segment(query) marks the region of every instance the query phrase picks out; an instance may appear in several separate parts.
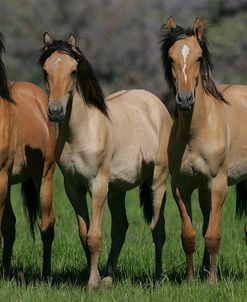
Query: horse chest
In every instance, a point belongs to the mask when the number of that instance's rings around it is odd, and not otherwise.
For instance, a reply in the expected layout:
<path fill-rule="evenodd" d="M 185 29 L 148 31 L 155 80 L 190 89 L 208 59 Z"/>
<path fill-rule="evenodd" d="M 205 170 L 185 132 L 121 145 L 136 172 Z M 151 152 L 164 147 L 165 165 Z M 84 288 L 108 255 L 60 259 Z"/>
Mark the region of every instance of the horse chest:
<path fill-rule="evenodd" d="M 215 159 L 211 152 L 200 152 L 200 150 L 194 150 L 188 147 L 182 154 L 176 153 L 170 158 L 170 166 L 171 172 L 174 177 L 178 179 L 182 179 L 183 182 L 189 181 L 192 182 L 198 182 L 203 183 L 207 181 L 216 175 L 218 171 L 220 160 L 219 162 L 215 153 Z"/>
<path fill-rule="evenodd" d="M 197 155 L 199 154 L 189 153 L 187 155 L 186 153 L 182 161 L 179 170 L 181 175 L 182 174 L 183 176 L 192 177 L 206 176 L 209 175 L 209 171 L 208 166 L 204 159 L 200 156 Z"/>
<path fill-rule="evenodd" d="M 96 175 L 99 167 L 98 159 L 94 155 L 90 156 L 82 151 L 80 147 L 76 148 L 74 146 L 64 142 L 64 145 L 62 149 L 59 148 L 59 145 L 57 146 L 55 154 L 58 164 L 64 175 L 77 179 L 81 182 L 81 181 L 85 184 L 87 184 L 89 179 L 90 179 Z"/>

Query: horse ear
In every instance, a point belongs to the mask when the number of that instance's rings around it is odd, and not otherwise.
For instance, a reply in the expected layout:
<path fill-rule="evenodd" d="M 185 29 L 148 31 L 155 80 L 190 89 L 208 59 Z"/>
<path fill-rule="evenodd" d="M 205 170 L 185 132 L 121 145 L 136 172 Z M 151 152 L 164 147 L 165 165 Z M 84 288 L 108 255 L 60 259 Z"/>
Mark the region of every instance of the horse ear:
<path fill-rule="evenodd" d="M 167 21 L 167 22 L 163 27 L 163 31 L 166 33 L 173 31 L 175 29 L 176 29 L 177 26 L 172 16 L 170 16 Z"/>
<path fill-rule="evenodd" d="M 70 45 L 72 49 L 76 50 L 77 46 L 77 41 L 76 37 L 74 33 L 70 33 L 68 40 L 68 44 Z"/>
<path fill-rule="evenodd" d="M 43 43 L 45 47 L 49 47 L 54 41 L 54 38 L 51 36 L 50 36 L 48 32 L 45 32 L 43 35 Z"/>
<path fill-rule="evenodd" d="M 192 26 L 193 31 L 195 36 L 199 39 L 201 39 L 201 38 L 203 34 L 204 28 L 204 24 L 202 20 L 198 17 L 197 17 Z"/>

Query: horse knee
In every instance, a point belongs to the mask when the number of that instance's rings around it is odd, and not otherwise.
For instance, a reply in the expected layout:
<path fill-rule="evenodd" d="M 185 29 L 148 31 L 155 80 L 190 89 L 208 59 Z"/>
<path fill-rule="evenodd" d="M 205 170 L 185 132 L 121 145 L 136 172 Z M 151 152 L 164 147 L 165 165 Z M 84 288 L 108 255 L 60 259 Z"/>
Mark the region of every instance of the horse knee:
<path fill-rule="evenodd" d="M 39 225 L 41 236 L 42 240 L 51 240 L 51 242 L 54 238 L 54 231 L 55 219 L 56 221 L 55 216 L 53 212 L 51 212 L 50 215 L 46 216 L 47 217 L 42 217 L 40 222 Z"/>
<path fill-rule="evenodd" d="M 204 241 L 205 239 L 205 246 L 208 252 L 211 253 L 218 253 L 219 248 L 220 244 L 220 235 L 215 236 L 211 235 L 206 235 Z"/>
<path fill-rule="evenodd" d="M 94 253 L 100 252 L 99 251 L 102 245 L 102 236 L 95 234 L 93 235 L 88 235 L 87 238 L 87 245 L 91 254 Z"/>
<path fill-rule="evenodd" d="M 186 235 L 182 235 L 182 240 L 183 248 L 186 254 L 193 254 L 195 250 L 196 240 L 196 233 L 194 232 L 190 233 L 192 234 Z"/>

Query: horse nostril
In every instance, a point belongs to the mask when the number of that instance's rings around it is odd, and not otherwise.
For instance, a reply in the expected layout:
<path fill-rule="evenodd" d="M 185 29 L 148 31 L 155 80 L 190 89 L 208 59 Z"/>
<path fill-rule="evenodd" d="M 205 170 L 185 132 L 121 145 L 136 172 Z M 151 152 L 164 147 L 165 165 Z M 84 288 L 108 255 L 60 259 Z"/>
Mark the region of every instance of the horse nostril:
<path fill-rule="evenodd" d="M 179 93 L 178 96 L 178 101 L 181 105 L 182 101 L 182 99 Z"/>
<path fill-rule="evenodd" d="M 48 108 L 48 114 L 51 115 L 52 113 L 52 111 L 49 105 Z"/>
<path fill-rule="evenodd" d="M 60 106 L 57 110 L 58 113 L 61 114 L 63 113 L 63 106 Z"/>

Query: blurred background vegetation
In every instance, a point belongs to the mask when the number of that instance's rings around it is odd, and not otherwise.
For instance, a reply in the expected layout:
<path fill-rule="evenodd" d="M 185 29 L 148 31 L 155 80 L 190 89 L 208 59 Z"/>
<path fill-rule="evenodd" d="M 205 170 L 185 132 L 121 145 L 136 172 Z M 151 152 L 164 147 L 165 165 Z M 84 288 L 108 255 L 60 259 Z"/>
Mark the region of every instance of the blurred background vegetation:
<path fill-rule="evenodd" d="M 214 77 L 217 83 L 238 83 L 247 84 L 247 62 L 246 58 L 247 40 L 247 0 L 119 0 L 6 0 L 0 0 L 0 30 L 5 37 L 6 53 L 4 60 L 8 68 L 10 80 L 26 80 L 42 85 L 42 76 L 37 64 L 39 50 L 42 46 L 42 33 L 47 30 L 57 39 L 66 39 L 70 32 L 75 32 L 79 40 L 79 46 L 94 68 L 106 95 L 120 89 L 139 88 L 146 88 L 161 98 L 166 94 L 166 87 L 164 82 L 158 42 L 161 26 L 171 14 L 178 24 L 186 27 L 192 24 L 196 16 L 200 16 L 206 23 L 207 35 L 215 67 L 215 73 Z"/>

